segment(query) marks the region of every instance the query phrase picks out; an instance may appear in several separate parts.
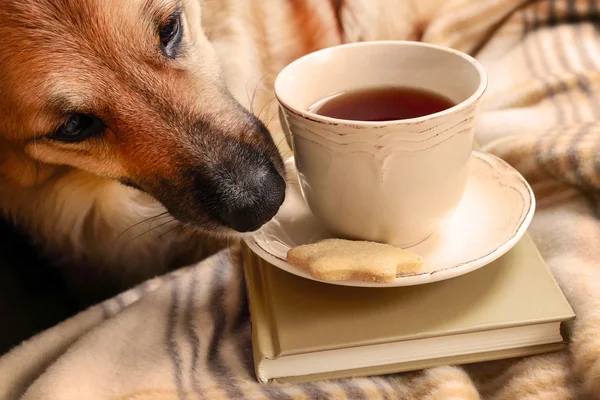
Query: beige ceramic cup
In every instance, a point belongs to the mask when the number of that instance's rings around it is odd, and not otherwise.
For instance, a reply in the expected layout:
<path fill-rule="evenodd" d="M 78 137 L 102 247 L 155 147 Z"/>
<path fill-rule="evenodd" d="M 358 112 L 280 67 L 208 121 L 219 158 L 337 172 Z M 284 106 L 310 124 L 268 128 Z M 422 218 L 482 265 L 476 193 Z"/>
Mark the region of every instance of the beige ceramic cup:
<path fill-rule="evenodd" d="M 486 71 L 474 58 L 455 50 L 417 42 L 395 41 L 379 41 L 336 46 L 312 53 L 295 61 L 282 70 L 275 81 L 275 93 L 280 105 L 281 122 L 293 152 L 302 192 L 310 209 L 333 234 L 352 239 L 369 240 L 407 247 L 425 240 L 450 216 L 460 201 L 467 183 L 472 145 L 474 123 L 487 82 Z M 448 97 L 457 105 L 441 112 L 417 118 L 382 122 L 367 122 L 333 119 L 310 112 L 309 108 L 319 101 L 341 92 L 383 86 L 399 86 L 426 89 Z"/>

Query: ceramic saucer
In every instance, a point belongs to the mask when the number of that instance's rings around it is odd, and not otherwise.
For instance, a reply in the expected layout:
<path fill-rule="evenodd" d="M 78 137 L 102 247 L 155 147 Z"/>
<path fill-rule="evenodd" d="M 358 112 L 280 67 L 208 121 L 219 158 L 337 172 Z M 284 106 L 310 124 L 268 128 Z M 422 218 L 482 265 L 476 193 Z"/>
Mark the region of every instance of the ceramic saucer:
<path fill-rule="evenodd" d="M 470 174 L 466 189 L 460 204 L 450 219 L 435 233 L 421 243 L 409 249 L 423 257 L 425 265 L 418 274 L 400 276 L 390 283 L 377 283 L 357 281 L 330 281 L 325 283 L 348 286 L 371 287 L 387 287 L 417 285 L 449 279 L 471 272 L 488 264 L 503 255 L 516 244 L 525 232 L 533 216 L 535 208 L 535 199 L 529 184 L 516 170 L 495 156 L 474 151 L 472 155 Z M 287 251 L 292 247 L 317 241 L 331 236 L 308 208 L 300 190 L 294 165 L 293 158 L 286 160 L 289 184 L 286 200 L 277 215 L 252 236 L 246 237 L 245 241 L 252 251 L 269 263 L 295 275 L 314 280 L 310 275 L 286 262 Z"/>

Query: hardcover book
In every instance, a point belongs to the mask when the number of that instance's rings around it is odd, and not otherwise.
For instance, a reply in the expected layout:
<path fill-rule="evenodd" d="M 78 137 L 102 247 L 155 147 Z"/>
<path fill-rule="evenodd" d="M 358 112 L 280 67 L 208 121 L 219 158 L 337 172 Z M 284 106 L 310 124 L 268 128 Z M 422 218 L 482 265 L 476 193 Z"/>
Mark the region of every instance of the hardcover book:
<path fill-rule="evenodd" d="M 560 323 L 575 318 L 574 313 L 529 236 L 525 235 L 519 243 L 498 260 L 471 273 L 452 279 L 423 285 L 389 288 L 370 288 L 339 286 L 305 279 L 276 268 L 261 259 L 244 246 L 243 253 L 251 317 L 254 359 L 257 378 L 264 383 L 271 381 L 292 382 L 321 379 L 385 374 L 420 369 L 445 364 L 461 364 L 524 356 L 559 350 L 565 346 L 560 331 Z"/>

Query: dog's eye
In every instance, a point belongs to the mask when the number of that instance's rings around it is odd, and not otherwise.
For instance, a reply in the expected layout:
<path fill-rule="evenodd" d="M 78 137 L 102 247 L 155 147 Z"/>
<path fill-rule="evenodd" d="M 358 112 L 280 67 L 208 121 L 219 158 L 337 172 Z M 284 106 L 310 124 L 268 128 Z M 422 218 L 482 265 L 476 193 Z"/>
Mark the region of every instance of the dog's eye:
<path fill-rule="evenodd" d="M 181 20 L 181 16 L 179 12 L 174 12 L 160 27 L 159 32 L 159 36 L 162 49 L 165 55 L 170 58 L 174 58 L 176 56 L 177 50 L 181 41 L 182 31 Z"/>
<path fill-rule="evenodd" d="M 161 27 L 159 33 L 161 44 L 166 47 L 173 39 L 177 34 L 179 30 L 179 24 L 180 22 L 178 14 L 172 14 L 169 18 Z"/>
<path fill-rule="evenodd" d="M 103 131 L 104 129 L 104 124 L 100 119 L 94 116 L 77 113 L 69 116 L 67 120 L 52 134 L 49 136 L 53 139 L 68 142 L 77 142 L 82 141 Z"/>

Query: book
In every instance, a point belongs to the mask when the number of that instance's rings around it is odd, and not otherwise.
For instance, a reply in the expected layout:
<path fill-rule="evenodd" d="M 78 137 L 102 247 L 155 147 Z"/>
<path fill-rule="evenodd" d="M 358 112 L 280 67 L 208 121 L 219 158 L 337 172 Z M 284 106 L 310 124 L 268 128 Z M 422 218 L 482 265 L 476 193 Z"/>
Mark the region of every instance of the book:
<path fill-rule="evenodd" d="M 267 263 L 244 245 L 243 254 L 251 318 L 254 361 L 257 378 L 262 384 L 271 381 L 290 382 L 396 373 L 446 364 L 454 365 L 525 356 L 560 350 L 565 346 L 560 330 L 561 324 L 576 317 L 573 311 L 530 237 L 526 236 L 501 258 L 475 271 L 452 279 L 423 285 L 389 288 L 369 288 L 332 285 L 295 276 Z"/>

